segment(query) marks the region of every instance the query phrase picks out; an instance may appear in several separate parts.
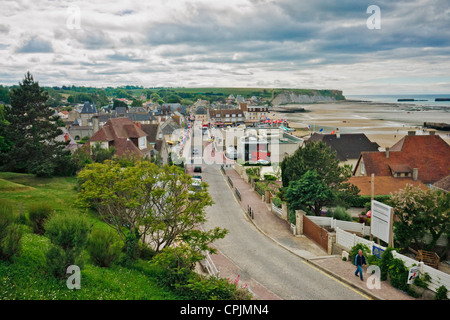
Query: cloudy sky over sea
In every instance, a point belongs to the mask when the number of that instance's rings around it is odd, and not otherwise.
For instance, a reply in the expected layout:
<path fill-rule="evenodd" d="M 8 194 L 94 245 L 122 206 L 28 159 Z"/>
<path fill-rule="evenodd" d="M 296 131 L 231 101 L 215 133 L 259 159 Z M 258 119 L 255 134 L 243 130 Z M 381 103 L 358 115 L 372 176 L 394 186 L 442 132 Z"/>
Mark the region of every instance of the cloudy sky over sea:
<path fill-rule="evenodd" d="M 0 84 L 18 84 L 28 70 L 44 86 L 80 85 L 104 87 L 131 84 L 147 87 L 170 86 L 201 87 L 279 87 L 290 88 L 339 89 L 348 94 L 448 93 L 450 86 L 450 6 L 448 0 L 409 0 L 401 1 L 379 0 L 315 0 L 304 1 L 294 0 L 267 1 L 263 0 L 191 1 L 174 0 L 156 1 L 114 1 L 0 0 Z M 380 7 L 380 29 L 369 29 L 366 20 L 379 17 L 366 10 L 371 4 Z"/>

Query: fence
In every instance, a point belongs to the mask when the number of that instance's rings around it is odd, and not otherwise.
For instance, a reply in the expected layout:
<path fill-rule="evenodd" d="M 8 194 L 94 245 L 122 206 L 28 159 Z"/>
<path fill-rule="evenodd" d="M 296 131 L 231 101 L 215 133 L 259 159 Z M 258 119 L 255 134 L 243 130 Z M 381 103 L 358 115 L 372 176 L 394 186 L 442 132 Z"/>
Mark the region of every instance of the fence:
<path fill-rule="evenodd" d="M 272 208 L 272 212 L 274 212 L 280 216 L 281 218 L 283 215 L 283 213 L 282 208 L 278 208 L 273 202 L 271 204 Z"/>
<path fill-rule="evenodd" d="M 235 189 L 235 193 L 239 200 L 240 201 L 242 201 L 240 192 L 239 191 L 236 187 Z"/>
<path fill-rule="evenodd" d="M 328 250 L 328 231 L 323 228 L 310 219 L 311 217 L 307 216 L 303 216 L 303 232 L 305 235 L 316 243 L 326 251 Z"/>
<path fill-rule="evenodd" d="M 394 249 L 392 252 L 394 257 L 402 260 L 407 268 L 409 268 L 415 265 L 420 267 L 420 272 L 423 274 L 428 273 L 432 279 L 428 285 L 428 288 L 433 291 L 436 292 L 439 287 L 443 285 L 449 290 L 446 297 L 450 298 L 450 275 L 426 265 L 422 263 L 403 255 L 398 253 Z M 366 245 L 370 250 L 370 252 L 374 252 L 374 248 L 376 249 L 380 249 L 384 251 L 387 248 L 377 245 L 373 241 L 369 241 L 356 235 L 345 231 L 339 228 L 336 228 L 336 243 L 347 250 L 349 250 L 354 246 L 359 243 Z"/>
<path fill-rule="evenodd" d="M 315 223 L 320 226 L 327 226 L 334 229 L 339 228 L 347 231 L 359 233 L 364 236 L 370 235 L 370 226 L 367 226 L 363 223 L 358 223 L 347 221 L 337 220 L 330 217 L 326 217 L 308 216 L 309 219 Z"/>
<path fill-rule="evenodd" d="M 228 175 L 227 177 L 228 183 L 229 183 L 232 188 L 233 188 L 233 183 L 230 177 Z"/>
<path fill-rule="evenodd" d="M 249 206 L 251 205 L 248 205 L 247 213 L 250 218 L 253 219 L 254 219 L 254 213 L 253 209 Z"/>
<path fill-rule="evenodd" d="M 204 252 L 205 256 L 205 258 L 203 261 L 204 266 L 206 269 L 209 275 L 218 277 L 220 276 L 220 272 L 219 271 L 215 265 L 208 252 Z"/>

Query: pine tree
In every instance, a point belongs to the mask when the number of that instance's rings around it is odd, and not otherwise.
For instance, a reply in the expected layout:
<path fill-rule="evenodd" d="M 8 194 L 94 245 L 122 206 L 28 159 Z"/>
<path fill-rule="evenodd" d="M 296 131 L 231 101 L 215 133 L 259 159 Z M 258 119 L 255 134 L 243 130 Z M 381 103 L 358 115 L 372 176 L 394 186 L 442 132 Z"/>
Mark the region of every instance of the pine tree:
<path fill-rule="evenodd" d="M 57 168 L 67 159 L 67 153 L 64 149 L 65 142 L 59 142 L 54 139 L 63 132 L 57 127 L 56 121 L 59 117 L 54 115 L 54 110 L 47 104 L 48 94 L 33 77 L 28 71 L 22 83 L 19 82 L 19 86 L 10 90 L 10 95 L 11 105 L 5 108 L 5 119 L 9 124 L 2 134 L 13 144 L 10 149 L 0 155 L 0 164 L 3 170 L 16 172 L 33 173 L 39 176 L 52 176 Z"/>

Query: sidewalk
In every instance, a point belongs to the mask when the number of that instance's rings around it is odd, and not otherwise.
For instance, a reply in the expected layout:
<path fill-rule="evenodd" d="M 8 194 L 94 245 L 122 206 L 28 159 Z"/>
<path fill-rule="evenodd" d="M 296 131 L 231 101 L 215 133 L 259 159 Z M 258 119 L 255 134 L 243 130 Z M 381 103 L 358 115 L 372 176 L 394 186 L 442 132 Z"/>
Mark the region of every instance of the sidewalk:
<path fill-rule="evenodd" d="M 289 223 L 270 211 L 271 209 L 251 187 L 247 182 L 243 180 L 233 168 L 225 168 L 226 175 L 224 179 L 230 178 L 233 184 L 233 194 L 236 187 L 241 195 L 241 202 L 236 196 L 236 199 L 240 204 L 245 214 L 247 214 L 248 206 L 252 208 L 254 215 L 253 219 L 249 218 L 256 228 L 279 245 L 296 255 L 304 259 L 314 267 L 322 271 L 346 285 L 355 289 L 363 293 L 372 299 L 381 300 L 417 300 L 404 293 L 399 290 L 394 288 L 386 281 L 381 281 L 381 289 L 368 289 L 366 281 L 369 275 L 364 275 L 366 278 L 362 281 L 354 275 L 355 267 L 349 262 L 343 262 L 340 256 L 330 256 L 320 247 L 305 236 L 294 236 L 290 228 Z"/>

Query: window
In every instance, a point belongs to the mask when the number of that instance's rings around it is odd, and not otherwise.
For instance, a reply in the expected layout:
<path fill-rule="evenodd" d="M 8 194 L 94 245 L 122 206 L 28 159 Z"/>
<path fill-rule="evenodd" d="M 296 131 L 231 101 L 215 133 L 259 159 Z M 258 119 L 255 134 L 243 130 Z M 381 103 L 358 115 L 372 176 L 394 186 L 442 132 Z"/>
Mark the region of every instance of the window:
<path fill-rule="evenodd" d="M 146 148 L 146 137 L 140 137 L 138 141 L 139 143 L 139 149 L 142 150 Z"/>

